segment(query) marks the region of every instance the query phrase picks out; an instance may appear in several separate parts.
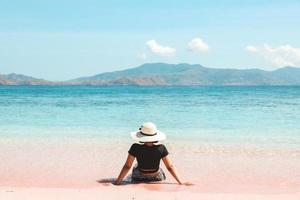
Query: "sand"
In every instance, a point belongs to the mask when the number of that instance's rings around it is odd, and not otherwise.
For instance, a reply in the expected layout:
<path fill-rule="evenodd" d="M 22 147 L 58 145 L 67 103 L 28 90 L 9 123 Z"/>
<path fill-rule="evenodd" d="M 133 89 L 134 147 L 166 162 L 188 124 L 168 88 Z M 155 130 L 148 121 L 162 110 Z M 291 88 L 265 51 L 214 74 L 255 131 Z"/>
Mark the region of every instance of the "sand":
<path fill-rule="evenodd" d="M 204 193 L 190 192 L 188 188 L 182 187 L 172 191 L 163 191 L 151 186 L 140 185 L 138 186 L 101 186 L 94 188 L 75 189 L 65 188 L 0 188 L 0 199 L 7 200 L 84 200 L 97 200 L 101 199 L 116 200 L 122 199 L 135 200 L 151 200 L 155 199 L 174 200 L 186 199 L 193 200 L 193 199 L 198 200 L 300 200 L 300 193 L 286 194 L 269 194 L 227 193 Z"/>
<path fill-rule="evenodd" d="M 254 200 L 258 199 L 283 200 L 300 200 L 300 177 L 299 150 L 262 146 L 231 146 L 212 144 L 190 144 L 178 143 L 182 146 L 168 143 L 171 157 L 183 178 L 194 183 L 194 186 L 179 186 L 163 166 L 162 167 L 166 172 L 167 180 L 161 184 L 126 184 L 119 186 L 112 185 L 111 181 L 117 176 L 125 160 L 127 151 L 131 143 L 117 140 L 112 141 L 73 139 L 58 140 L 54 139 L 1 139 L 0 144 L 1 148 L 0 155 L 0 200 L 54 200 L 111 199 L 172 199 L 190 199 L 227 200 Z"/>

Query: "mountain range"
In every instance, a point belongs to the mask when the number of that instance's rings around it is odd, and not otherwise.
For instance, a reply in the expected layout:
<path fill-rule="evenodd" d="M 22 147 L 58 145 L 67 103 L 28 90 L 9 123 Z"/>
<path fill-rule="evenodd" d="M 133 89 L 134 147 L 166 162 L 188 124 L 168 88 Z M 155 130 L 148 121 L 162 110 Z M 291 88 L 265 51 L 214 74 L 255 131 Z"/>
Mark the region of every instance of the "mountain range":
<path fill-rule="evenodd" d="M 210 68 L 197 64 L 188 64 L 184 63 L 178 64 L 156 63 L 147 63 L 140 66 L 120 71 L 101 73 L 93 76 L 76 78 L 71 80 L 57 82 L 53 82 L 28 76 L 17 74 L 0 75 L 0 85 L 109 85 L 187 85 L 206 85 L 210 86 L 219 85 L 300 85 L 300 68 L 294 67 L 284 67 L 271 71 L 267 71 L 259 69 L 236 69 Z"/>
<path fill-rule="evenodd" d="M 42 79 L 35 78 L 30 76 L 26 76 L 21 74 L 10 73 L 12 74 L 2 75 L 0 73 L 0 85 L 44 85 L 53 84 L 53 82 Z"/>

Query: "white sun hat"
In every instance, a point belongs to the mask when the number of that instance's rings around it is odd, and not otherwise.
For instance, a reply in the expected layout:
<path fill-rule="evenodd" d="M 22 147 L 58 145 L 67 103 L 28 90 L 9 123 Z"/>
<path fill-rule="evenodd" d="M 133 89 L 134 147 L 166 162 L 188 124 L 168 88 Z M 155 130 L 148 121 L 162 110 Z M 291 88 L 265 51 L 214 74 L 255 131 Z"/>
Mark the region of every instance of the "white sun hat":
<path fill-rule="evenodd" d="M 132 138 L 137 141 L 142 142 L 148 142 L 161 141 L 166 139 L 166 135 L 162 132 L 158 130 L 155 124 L 151 122 L 146 122 L 145 124 L 144 122 L 139 130 L 139 131 L 132 132 L 130 133 Z"/>

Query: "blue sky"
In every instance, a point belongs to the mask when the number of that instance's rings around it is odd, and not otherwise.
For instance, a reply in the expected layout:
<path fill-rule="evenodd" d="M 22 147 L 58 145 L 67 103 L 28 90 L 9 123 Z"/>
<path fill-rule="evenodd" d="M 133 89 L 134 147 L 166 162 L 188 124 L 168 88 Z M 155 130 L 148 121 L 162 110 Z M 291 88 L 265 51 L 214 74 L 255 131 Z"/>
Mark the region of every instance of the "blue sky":
<path fill-rule="evenodd" d="M 115 0 L 105 1 L 87 0 L 83 1 L 57 0 L 14 0 L 0 0 L 0 74 L 15 72 L 51 80 L 65 80 L 77 77 L 92 75 L 103 72 L 125 69 L 148 62 L 189 63 L 198 63 L 208 67 L 229 68 L 259 68 L 270 70 L 283 66 L 300 66 L 300 0 L 247 0 L 243 1 L 225 0 L 213 1 L 189 0 L 175 1 L 167 0 L 161 1 Z"/>

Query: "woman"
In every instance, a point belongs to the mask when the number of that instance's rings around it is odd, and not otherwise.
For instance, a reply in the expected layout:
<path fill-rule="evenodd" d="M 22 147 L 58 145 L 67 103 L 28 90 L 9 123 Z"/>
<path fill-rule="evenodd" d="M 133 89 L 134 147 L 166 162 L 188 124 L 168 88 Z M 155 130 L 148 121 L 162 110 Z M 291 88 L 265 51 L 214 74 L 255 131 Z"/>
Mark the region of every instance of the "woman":
<path fill-rule="evenodd" d="M 162 169 L 159 166 L 161 158 L 162 159 L 166 167 L 179 184 L 192 185 L 189 183 L 183 183 L 176 170 L 175 166 L 171 162 L 168 156 L 168 151 L 166 147 L 162 144 L 156 145 L 157 142 L 166 139 L 166 135 L 158 130 L 157 131 L 156 125 L 150 122 L 147 122 L 142 125 L 138 132 L 131 132 L 131 137 L 135 140 L 143 144 L 136 143 L 132 145 L 128 152 L 128 156 L 126 161 L 118 177 L 114 183 L 115 185 L 119 185 L 128 172 L 131 168 L 136 157 L 138 165 L 134 167 L 132 171 L 132 181 L 136 182 L 140 182 L 161 181 L 167 179 Z"/>

